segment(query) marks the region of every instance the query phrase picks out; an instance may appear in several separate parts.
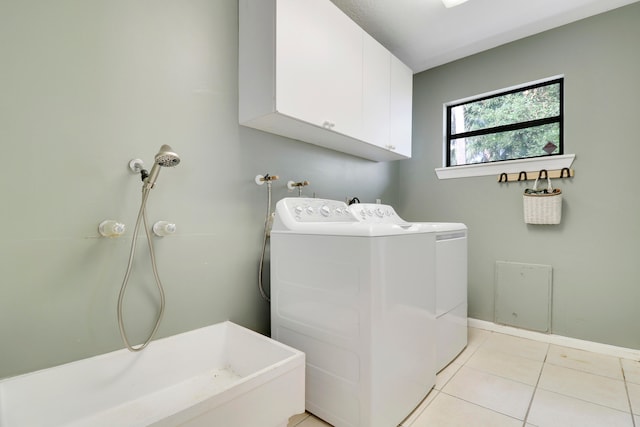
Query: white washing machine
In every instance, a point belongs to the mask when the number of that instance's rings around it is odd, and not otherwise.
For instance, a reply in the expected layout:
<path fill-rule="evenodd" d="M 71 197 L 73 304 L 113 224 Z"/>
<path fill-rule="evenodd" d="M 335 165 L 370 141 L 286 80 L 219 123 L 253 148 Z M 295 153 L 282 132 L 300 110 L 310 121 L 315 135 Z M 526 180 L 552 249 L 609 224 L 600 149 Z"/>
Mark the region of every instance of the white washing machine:
<path fill-rule="evenodd" d="M 433 295 L 435 291 L 435 235 L 413 225 L 361 223 L 349 210 L 344 202 L 320 199 L 286 198 L 277 203 L 276 216 L 271 234 L 271 329 L 273 338 L 306 352 L 306 410 L 337 427 L 385 427 L 396 426 L 415 409 L 435 384 L 435 307 Z"/>
<path fill-rule="evenodd" d="M 436 232 L 435 268 L 436 272 L 436 291 L 435 295 L 436 317 L 436 371 L 438 372 L 448 365 L 467 346 L 467 290 L 468 286 L 467 269 L 467 227 L 461 223 L 431 223 L 427 222 L 411 223 L 403 220 L 390 205 L 362 203 L 349 206 L 350 211 L 362 222 L 369 223 L 392 223 L 406 226 L 412 224 Z"/>

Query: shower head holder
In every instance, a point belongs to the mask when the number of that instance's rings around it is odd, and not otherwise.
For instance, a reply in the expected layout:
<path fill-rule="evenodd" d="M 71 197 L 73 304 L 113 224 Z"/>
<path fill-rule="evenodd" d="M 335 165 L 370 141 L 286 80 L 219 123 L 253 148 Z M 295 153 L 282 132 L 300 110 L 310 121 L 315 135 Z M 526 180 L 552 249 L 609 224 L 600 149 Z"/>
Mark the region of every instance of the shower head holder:
<path fill-rule="evenodd" d="M 140 174 L 141 180 L 144 182 L 147 177 L 149 176 L 149 172 L 144 168 L 144 162 L 140 159 L 132 159 L 129 163 L 129 168 L 133 174 Z"/>
<path fill-rule="evenodd" d="M 137 174 L 141 173 L 142 170 L 144 170 L 144 162 L 140 159 L 132 159 L 131 161 L 130 159 L 128 166 L 132 173 Z"/>

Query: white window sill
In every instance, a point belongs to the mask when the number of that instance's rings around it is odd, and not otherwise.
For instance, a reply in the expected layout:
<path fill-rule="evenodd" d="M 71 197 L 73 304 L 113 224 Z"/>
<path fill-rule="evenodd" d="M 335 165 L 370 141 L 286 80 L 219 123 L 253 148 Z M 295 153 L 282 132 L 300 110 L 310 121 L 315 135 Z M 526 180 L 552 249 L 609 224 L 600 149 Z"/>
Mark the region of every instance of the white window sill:
<path fill-rule="evenodd" d="M 575 154 L 567 154 L 563 155 L 536 158 L 512 160 L 492 163 L 475 164 L 470 165 L 436 168 L 435 171 L 439 179 L 446 179 L 470 177 L 493 175 L 499 176 L 502 173 L 536 172 L 542 169 L 551 170 L 570 168 L 575 158 Z"/>

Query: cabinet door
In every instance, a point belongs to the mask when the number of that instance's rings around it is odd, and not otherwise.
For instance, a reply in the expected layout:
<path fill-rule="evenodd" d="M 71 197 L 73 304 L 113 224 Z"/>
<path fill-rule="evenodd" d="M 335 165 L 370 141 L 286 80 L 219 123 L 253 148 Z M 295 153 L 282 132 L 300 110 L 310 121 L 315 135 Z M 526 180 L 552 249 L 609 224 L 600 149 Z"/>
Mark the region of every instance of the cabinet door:
<path fill-rule="evenodd" d="M 390 119 L 390 137 L 389 142 L 391 150 L 411 158 L 412 120 L 412 89 L 413 77 L 412 70 L 392 55 L 391 58 L 391 86 Z"/>
<path fill-rule="evenodd" d="M 362 30 L 328 0 L 278 0 L 276 16 L 276 110 L 282 114 L 347 135 L 359 138 L 362 130 Z"/>
<path fill-rule="evenodd" d="M 386 148 L 389 143 L 390 133 L 389 119 L 390 115 L 390 65 L 391 55 L 389 51 L 369 35 L 365 33 L 364 38 L 363 71 L 363 140 L 380 147 Z"/>

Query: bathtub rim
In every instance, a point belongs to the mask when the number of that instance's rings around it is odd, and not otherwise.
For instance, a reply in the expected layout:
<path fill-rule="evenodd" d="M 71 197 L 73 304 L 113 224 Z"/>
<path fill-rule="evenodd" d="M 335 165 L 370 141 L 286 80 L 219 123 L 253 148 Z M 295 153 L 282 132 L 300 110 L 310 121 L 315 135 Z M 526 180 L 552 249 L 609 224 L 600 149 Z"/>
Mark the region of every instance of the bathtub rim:
<path fill-rule="evenodd" d="M 207 325 L 154 340 L 148 350 L 153 349 L 153 342 L 165 342 L 180 336 L 186 336 L 206 333 L 207 328 L 225 329 L 221 332 L 223 337 L 221 343 L 226 344 L 231 331 L 260 341 L 267 345 L 277 347 L 285 352 L 286 356 L 261 368 L 241 376 L 237 380 L 216 389 L 215 393 L 205 394 L 199 399 L 195 399 L 177 411 L 144 418 L 144 422 L 153 425 L 166 419 L 181 418 L 183 413 L 188 410 L 189 414 L 183 419 L 187 420 L 196 418 L 217 407 L 225 404 L 292 371 L 305 367 L 305 354 L 300 351 L 243 326 L 237 324 L 229 320 Z M 30 377 L 40 375 L 49 370 L 68 368 L 75 363 L 82 362 L 86 363 L 90 360 L 98 365 L 104 359 L 113 358 L 125 353 L 128 357 L 130 352 L 125 348 L 117 350 L 18 375 L 0 379 L 0 409 L 8 405 L 4 398 L 7 391 L 5 385 Z M 83 413 L 76 418 L 70 419 L 69 423 L 75 425 L 103 413 L 114 410 L 120 406 L 124 407 L 132 402 L 143 399 L 151 393 L 146 393 L 118 405 L 108 406 L 88 415 Z M 9 426 L 9 419 L 5 417 L 8 412 L 3 410 L 0 414 L 0 426 Z M 167 389 L 177 384 L 176 383 L 157 390 Z M 184 382 L 192 377 L 184 377 Z"/>

